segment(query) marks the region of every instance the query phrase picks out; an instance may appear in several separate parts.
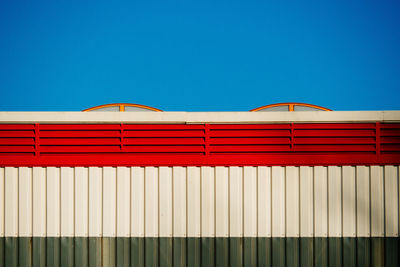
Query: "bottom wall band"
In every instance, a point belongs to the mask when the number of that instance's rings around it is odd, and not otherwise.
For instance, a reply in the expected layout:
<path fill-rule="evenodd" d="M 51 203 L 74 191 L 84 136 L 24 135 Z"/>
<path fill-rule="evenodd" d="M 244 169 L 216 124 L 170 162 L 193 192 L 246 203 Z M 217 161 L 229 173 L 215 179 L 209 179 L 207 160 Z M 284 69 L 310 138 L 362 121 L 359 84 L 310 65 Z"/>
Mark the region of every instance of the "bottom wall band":
<path fill-rule="evenodd" d="M 353 238 L 349 237 L 339 238 L 253 238 L 249 237 L 239 238 L 157 238 L 121 237 L 113 238 L 88 237 L 1 237 L 0 242 L 0 266 L 14 267 L 12 266 L 60 266 L 64 267 L 81 266 L 172 266 L 201 266 L 205 267 L 214 266 L 353 266 L 399 266 L 399 237 L 381 238 Z"/>

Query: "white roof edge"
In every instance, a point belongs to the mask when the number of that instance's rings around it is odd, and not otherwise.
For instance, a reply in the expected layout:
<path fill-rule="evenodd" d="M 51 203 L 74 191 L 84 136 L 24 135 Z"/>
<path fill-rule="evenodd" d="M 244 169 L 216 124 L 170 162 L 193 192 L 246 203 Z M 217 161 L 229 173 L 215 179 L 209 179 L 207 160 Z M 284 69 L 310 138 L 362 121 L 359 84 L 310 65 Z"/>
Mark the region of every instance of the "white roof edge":
<path fill-rule="evenodd" d="M 400 111 L 306 111 L 302 112 L 297 112 L 0 112 L 0 123 L 68 123 L 138 123 L 142 124 L 146 123 L 175 124 L 191 124 L 214 123 L 277 123 L 300 122 L 400 122 Z"/>

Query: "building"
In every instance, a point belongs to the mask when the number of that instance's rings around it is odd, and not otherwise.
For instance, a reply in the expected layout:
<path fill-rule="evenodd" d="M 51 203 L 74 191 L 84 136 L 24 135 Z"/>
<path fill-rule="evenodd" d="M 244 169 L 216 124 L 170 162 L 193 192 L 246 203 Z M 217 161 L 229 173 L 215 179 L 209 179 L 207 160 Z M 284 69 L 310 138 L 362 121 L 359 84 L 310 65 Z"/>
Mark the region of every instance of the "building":
<path fill-rule="evenodd" d="M 279 112 L 163 112 L 146 106 L 126 104 L 102 106 L 104 112 L 0 112 L 0 266 L 313 266 L 399 266 L 399 215 L 400 111 L 296 111 L 307 108 L 325 109 L 317 106 L 290 104 L 267 106 L 259 110 Z"/>

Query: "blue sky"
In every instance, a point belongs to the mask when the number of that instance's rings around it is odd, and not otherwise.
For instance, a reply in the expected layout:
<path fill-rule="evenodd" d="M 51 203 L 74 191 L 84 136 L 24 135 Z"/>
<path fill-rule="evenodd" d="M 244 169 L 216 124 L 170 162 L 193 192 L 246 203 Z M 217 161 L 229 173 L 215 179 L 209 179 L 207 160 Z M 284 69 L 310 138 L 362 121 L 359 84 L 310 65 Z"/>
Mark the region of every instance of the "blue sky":
<path fill-rule="evenodd" d="M 76 111 L 102 104 L 120 102 L 144 104 L 168 111 L 246 111 L 259 106 L 281 102 L 306 102 L 338 110 L 400 110 L 400 1 L 394 1 L 222 1 L 75 1 L 30 1 L 0 0 L 0 111 Z"/>

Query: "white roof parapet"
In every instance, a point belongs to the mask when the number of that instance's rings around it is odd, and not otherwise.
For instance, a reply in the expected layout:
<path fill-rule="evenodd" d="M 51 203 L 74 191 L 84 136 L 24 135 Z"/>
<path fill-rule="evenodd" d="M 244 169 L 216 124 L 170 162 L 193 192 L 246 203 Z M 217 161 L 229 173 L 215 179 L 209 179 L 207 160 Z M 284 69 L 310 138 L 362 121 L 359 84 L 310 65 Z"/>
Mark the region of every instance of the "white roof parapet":
<path fill-rule="evenodd" d="M 400 122 L 400 111 L 305 111 L 303 112 L 300 111 L 296 112 L 153 112 L 52 112 L 0 112 L 0 124 L 13 123 L 40 123 L 51 124 L 55 123 L 59 124 L 78 123 L 86 124 L 93 123 L 126 123 L 149 124 L 201 124 L 205 123 L 240 124 L 279 123 L 285 123 L 296 122 L 303 123 L 312 122 L 312 123 L 323 122 Z"/>

